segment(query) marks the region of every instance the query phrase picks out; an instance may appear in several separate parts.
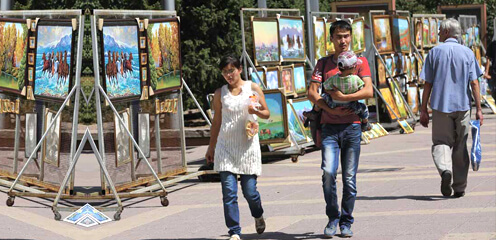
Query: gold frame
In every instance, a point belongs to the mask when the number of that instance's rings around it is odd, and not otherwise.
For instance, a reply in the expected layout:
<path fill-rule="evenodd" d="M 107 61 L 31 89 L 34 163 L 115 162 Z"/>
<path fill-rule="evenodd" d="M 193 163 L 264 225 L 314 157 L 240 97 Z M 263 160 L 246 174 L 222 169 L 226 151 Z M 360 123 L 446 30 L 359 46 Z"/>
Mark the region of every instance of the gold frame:
<path fill-rule="evenodd" d="M 353 50 L 355 54 L 358 54 L 366 51 L 366 47 L 365 32 L 365 22 L 364 17 L 360 17 L 360 18 L 353 19 L 353 21 L 351 25 L 352 27 L 352 37 L 351 46 L 352 52 Z M 364 42 L 363 47 L 358 49 L 357 50 L 353 49 L 353 30 L 353 26 L 355 23 L 356 22 L 362 22 L 362 26 L 361 30 Z"/>
<path fill-rule="evenodd" d="M 263 119 L 259 119 L 259 140 L 260 144 L 279 143 L 281 143 L 285 141 L 289 134 L 289 131 L 287 117 L 287 109 L 286 102 L 287 104 L 286 98 L 282 89 L 272 89 L 268 90 L 263 90 L 264 96 L 265 94 L 266 100 L 268 94 L 275 94 L 279 93 L 280 95 L 281 104 L 282 110 L 282 117 L 281 121 L 283 125 L 283 130 L 284 134 L 282 138 L 267 139 L 265 140 L 260 139 L 261 134 L 262 130 L 264 130 L 261 125 L 260 122 L 266 122 L 264 121 L 270 122 L 271 118 L 267 119 L 268 120 Z M 269 105 L 269 111 L 271 106 L 272 105 Z"/>
<path fill-rule="evenodd" d="M 392 33 L 392 20 L 390 16 L 388 15 L 376 15 L 372 16 L 372 21 L 373 43 L 376 47 L 379 53 L 382 54 L 387 54 L 394 53 L 394 47 Z M 383 50 L 381 50 L 378 48 L 377 47 L 377 41 L 375 31 L 374 31 L 378 26 L 375 25 L 375 20 L 386 19 L 389 23 L 389 30 L 390 42 L 387 42 L 386 40 L 387 48 Z M 387 41 L 387 36 L 386 39 Z"/>
<path fill-rule="evenodd" d="M 288 65 L 284 66 L 280 66 L 280 68 L 279 72 L 280 76 L 278 78 L 278 84 L 279 88 L 283 88 L 285 96 L 296 96 L 296 94 L 294 86 L 294 65 Z M 290 81 L 291 85 L 291 89 L 287 89 L 284 83 L 285 83 L 283 79 L 283 72 L 288 70 L 288 69 L 292 72 L 290 73 L 291 79 Z"/>
<path fill-rule="evenodd" d="M 256 50 L 255 41 L 256 37 L 254 33 L 254 27 L 253 23 L 256 22 L 275 22 L 277 26 L 276 28 L 277 40 L 279 41 L 280 37 L 279 36 L 279 22 L 277 18 L 275 17 L 257 18 L 253 16 L 252 15 L 250 19 L 253 47 L 253 55 L 254 65 L 256 66 L 260 66 L 261 64 L 266 65 L 276 64 L 280 64 L 282 59 L 281 58 L 281 52 L 280 45 L 281 44 L 277 43 L 278 53 L 278 61 L 258 61 L 256 55 Z"/>
<path fill-rule="evenodd" d="M 282 62 L 305 62 L 306 60 L 306 51 L 305 32 L 305 22 L 302 16 L 280 16 L 278 13 L 277 17 L 278 21 L 278 28 L 279 34 L 278 32 L 279 40 L 279 45 L 281 44 L 281 38 L 280 31 L 281 31 L 280 27 L 281 25 L 279 23 L 280 19 L 294 20 L 301 21 L 302 25 L 302 38 L 301 43 L 302 41 L 303 57 L 301 58 L 284 58 L 282 55 L 282 49 L 280 45 L 279 47 L 280 51 L 280 57 L 282 58 Z"/>

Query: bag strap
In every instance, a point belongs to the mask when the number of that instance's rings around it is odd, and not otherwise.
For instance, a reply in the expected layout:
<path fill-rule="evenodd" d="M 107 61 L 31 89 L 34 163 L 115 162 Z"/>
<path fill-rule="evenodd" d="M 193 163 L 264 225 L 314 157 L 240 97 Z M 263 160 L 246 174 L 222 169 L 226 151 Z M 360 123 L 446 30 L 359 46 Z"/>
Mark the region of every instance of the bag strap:
<path fill-rule="evenodd" d="M 322 73 L 321 80 L 322 78 L 321 85 L 321 94 L 322 94 L 324 90 L 323 87 L 324 79 L 325 69 L 328 59 L 332 57 L 334 55 L 329 55 L 331 56 L 324 57 L 322 61 L 323 61 Z"/>

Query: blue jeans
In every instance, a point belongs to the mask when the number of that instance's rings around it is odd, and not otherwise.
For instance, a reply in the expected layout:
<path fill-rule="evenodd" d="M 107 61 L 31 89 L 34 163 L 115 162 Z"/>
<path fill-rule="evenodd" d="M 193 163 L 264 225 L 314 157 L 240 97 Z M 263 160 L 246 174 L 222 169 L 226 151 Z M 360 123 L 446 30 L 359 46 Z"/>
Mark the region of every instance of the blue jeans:
<path fill-rule="evenodd" d="M 352 214 L 357 194 L 356 183 L 356 175 L 358 167 L 360 151 L 361 129 L 360 124 L 324 124 L 322 127 L 322 163 L 321 168 L 324 172 L 322 177 L 324 196 L 326 203 L 326 214 L 330 221 L 339 222 L 340 226 L 351 226 L 354 220 Z M 339 209 L 336 185 L 336 180 L 339 162 L 341 156 L 342 179 L 343 185 L 343 195 L 341 205 L 341 214 Z"/>
<path fill-rule="evenodd" d="M 224 171 L 220 173 L 221 180 L 223 199 L 224 213 L 226 225 L 229 229 L 229 235 L 237 234 L 241 235 L 241 228 L 239 224 L 239 211 L 237 197 L 238 188 L 237 179 L 237 174 Z M 254 218 L 260 218 L 263 214 L 263 210 L 260 195 L 256 188 L 257 180 L 257 175 L 240 175 L 241 185 L 244 196 L 248 203 L 251 213 Z"/>

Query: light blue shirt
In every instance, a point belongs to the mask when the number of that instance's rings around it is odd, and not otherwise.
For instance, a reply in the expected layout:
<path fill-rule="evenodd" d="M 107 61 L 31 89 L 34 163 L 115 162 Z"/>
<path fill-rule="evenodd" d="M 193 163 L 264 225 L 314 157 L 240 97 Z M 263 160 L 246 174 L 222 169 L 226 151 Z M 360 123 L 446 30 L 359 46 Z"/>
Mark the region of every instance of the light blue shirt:
<path fill-rule="evenodd" d="M 473 52 L 468 48 L 460 44 L 453 38 L 449 38 L 442 44 L 430 50 L 426 59 L 421 73 L 420 78 L 432 84 L 431 103 L 431 108 L 440 112 L 449 113 L 459 111 L 466 111 L 470 109 L 470 104 L 471 94 L 469 88 L 470 81 L 476 80 L 483 74 Z"/>

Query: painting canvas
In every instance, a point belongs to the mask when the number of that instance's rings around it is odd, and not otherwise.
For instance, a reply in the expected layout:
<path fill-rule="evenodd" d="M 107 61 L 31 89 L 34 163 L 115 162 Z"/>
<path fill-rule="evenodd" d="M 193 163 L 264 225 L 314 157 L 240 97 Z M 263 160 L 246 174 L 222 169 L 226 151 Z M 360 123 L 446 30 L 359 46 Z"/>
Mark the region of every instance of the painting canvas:
<path fill-rule="evenodd" d="M 381 88 L 380 90 L 381 94 L 384 99 L 384 100 L 389 106 L 389 107 L 385 104 L 384 103 L 384 107 L 389 114 L 389 115 L 392 121 L 393 120 L 397 119 L 397 115 L 399 118 L 400 114 L 399 111 L 389 88 Z M 394 111 L 394 115 L 393 113 Z"/>
<path fill-rule="evenodd" d="M 139 124 L 138 133 L 139 137 L 138 140 L 138 144 L 141 149 L 143 152 L 146 158 L 150 158 L 150 125 L 149 116 L 151 116 L 147 113 L 140 113 L 138 116 L 138 126 Z M 138 151 L 137 150 L 139 158 L 142 158 Z"/>
<path fill-rule="evenodd" d="M 275 89 L 279 88 L 279 67 L 269 67 L 268 69 L 267 67 L 265 81 L 266 89 Z"/>
<path fill-rule="evenodd" d="M 392 53 L 393 51 L 392 39 L 391 34 L 391 29 L 390 20 L 389 16 L 384 16 L 378 15 L 380 16 L 373 16 L 373 29 L 374 43 L 379 53 L 383 54 Z"/>
<path fill-rule="evenodd" d="M 413 113 L 416 114 L 417 114 L 419 110 L 418 91 L 416 86 L 414 85 L 412 85 L 407 87 L 407 99 L 408 103 L 412 109 Z"/>
<path fill-rule="evenodd" d="M 108 26 L 103 25 L 103 39 L 102 56 L 104 60 L 104 64 L 103 68 L 104 74 L 104 86 L 108 95 L 111 100 L 119 100 L 129 98 L 138 98 L 141 94 L 140 67 L 140 61 L 138 41 L 138 27 L 136 23 L 129 23 L 120 25 L 110 24 L 110 21 Z"/>
<path fill-rule="evenodd" d="M 295 91 L 294 83 L 293 70 L 293 65 L 289 65 L 291 66 L 282 66 L 281 69 L 281 74 L 279 86 L 280 87 L 284 88 L 284 91 L 286 96 L 290 95 L 294 95 Z"/>
<path fill-rule="evenodd" d="M 305 64 L 295 64 L 294 67 L 294 85 L 295 91 L 298 96 L 306 95 L 306 90 L 307 92 L 306 85 Z"/>
<path fill-rule="evenodd" d="M 417 20 L 415 26 L 415 46 L 418 48 L 422 48 L 422 43 L 423 25 L 421 20 Z"/>
<path fill-rule="evenodd" d="M 254 18 L 253 15 L 251 19 L 253 38 L 253 43 L 254 57 L 255 65 L 266 64 L 278 64 L 281 60 L 280 56 L 279 39 L 279 30 L 277 18 Z"/>
<path fill-rule="evenodd" d="M 303 125 L 298 118 L 293 108 L 290 103 L 286 103 L 287 109 L 287 113 L 288 127 L 290 132 L 295 139 L 297 143 L 300 143 L 307 142 L 307 139 L 305 133 L 303 129 Z"/>
<path fill-rule="evenodd" d="M 477 27 L 474 27 L 474 33 L 475 43 L 478 47 L 479 46 L 481 42 L 480 41 L 480 32 L 479 27 L 475 26 Z"/>
<path fill-rule="evenodd" d="M 263 89 L 265 89 L 264 85 L 265 81 L 265 72 L 264 68 L 257 68 L 256 71 L 252 68 L 251 67 L 249 68 L 250 78 L 251 80 L 256 83 Z M 258 76 L 257 74 L 258 72 Z"/>
<path fill-rule="evenodd" d="M 315 64 L 321 58 L 326 56 L 326 38 L 325 40 L 326 34 L 325 23 L 323 18 L 316 18 L 314 17 L 313 25 L 314 29 L 314 40 L 315 60 Z"/>
<path fill-rule="evenodd" d="M 429 19 L 430 33 L 430 41 L 431 45 L 436 45 L 437 43 L 438 31 L 437 26 L 437 19 L 435 18 L 431 18 Z"/>
<path fill-rule="evenodd" d="M 156 94 L 181 88 L 182 84 L 181 76 L 182 72 L 181 59 L 180 36 L 180 24 L 176 17 L 171 19 L 165 19 L 149 20 L 149 24 L 147 29 L 148 39 L 148 61 L 150 72 L 150 85 Z"/>
<path fill-rule="evenodd" d="M 472 47 L 474 42 L 474 36 L 473 31 L 474 31 L 473 27 L 471 27 L 467 29 L 467 47 Z"/>
<path fill-rule="evenodd" d="M 281 57 L 283 61 L 305 61 L 305 43 L 304 26 L 304 22 L 302 17 L 297 17 L 279 16 L 279 33 L 280 41 Z"/>
<path fill-rule="evenodd" d="M 423 46 L 426 47 L 430 46 L 430 33 L 429 28 L 430 30 L 429 19 L 427 18 L 423 18 L 422 23 L 423 21 L 423 31 L 422 36 L 423 42 Z"/>
<path fill-rule="evenodd" d="M 43 161 L 47 163 L 59 167 L 60 138 L 60 128 L 61 120 L 60 115 L 55 121 L 54 125 L 48 130 L 47 134 L 43 143 Z M 49 125 L 55 118 L 57 112 L 51 110 L 47 108 L 45 114 L 45 119 L 43 132 L 46 132 Z"/>
<path fill-rule="evenodd" d="M 19 20 L 0 19 L 0 36 L 3 40 L 0 39 L 0 90 L 20 94 L 25 82 L 25 72 L 27 60 L 27 49 L 28 45 L 27 40 L 28 31 L 25 21 Z"/>
<path fill-rule="evenodd" d="M 116 164 L 117 168 L 123 164 L 131 162 L 131 150 L 132 144 L 131 139 L 118 119 L 118 116 L 114 115 L 114 122 L 115 132 L 114 130 L 115 138 L 115 144 Z M 132 129 L 130 115 L 128 109 L 119 112 L 119 115 L 122 119 L 125 125 L 132 134 Z"/>
<path fill-rule="evenodd" d="M 377 86 L 381 88 L 383 87 L 387 87 L 386 76 L 386 69 L 384 65 L 381 60 L 380 60 L 378 56 L 376 61 L 378 65 L 377 71 L 378 75 Z"/>
<path fill-rule="evenodd" d="M 411 63 L 410 61 L 411 69 L 411 80 L 417 79 L 418 70 L 417 69 L 417 63 L 416 58 L 415 56 L 411 56 L 410 59 Z"/>
<path fill-rule="evenodd" d="M 356 54 L 359 53 L 363 52 L 366 50 L 365 45 L 365 23 L 363 17 L 362 18 L 354 19 L 352 25 L 352 49 Z"/>
<path fill-rule="evenodd" d="M 399 111 L 400 115 L 402 118 L 406 118 L 408 117 L 406 108 L 405 103 L 402 98 L 401 95 L 400 89 L 398 85 L 395 80 L 391 80 L 390 83 L 391 92 L 392 92 L 394 100 L 395 101 Z"/>
<path fill-rule="evenodd" d="M 385 56 L 384 59 L 384 60 L 386 64 L 386 71 L 390 72 L 389 73 L 389 74 L 394 75 L 395 73 L 395 63 L 393 57 L 389 56 Z M 386 76 L 388 76 L 387 74 Z M 389 77 L 391 77 L 390 75 Z"/>
<path fill-rule="evenodd" d="M 295 111 L 295 113 L 301 123 L 305 123 L 306 119 L 306 118 L 303 114 L 303 112 L 312 110 L 312 103 L 306 98 L 301 98 L 299 99 L 295 99 L 292 101 L 292 105 Z M 306 136 L 308 136 L 310 139 L 312 135 L 311 134 L 310 128 L 308 127 L 303 126 Z"/>
<path fill-rule="evenodd" d="M 335 48 L 332 41 L 331 40 L 330 32 L 329 30 L 332 25 L 332 23 L 336 20 L 327 19 L 325 23 L 326 35 L 325 39 L 326 41 L 326 55 L 330 55 L 334 53 L 335 52 Z"/>
<path fill-rule="evenodd" d="M 411 80 L 412 79 L 411 72 L 411 61 L 409 56 L 404 56 L 404 61 L 405 59 L 404 63 L 406 76 L 407 77 L 407 81 Z"/>
<path fill-rule="evenodd" d="M 29 158 L 30 156 L 33 152 L 37 144 L 37 114 L 35 113 L 26 113 L 26 118 L 25 139 L 25 158 Z M 35 153 L 33 157 L 33 158 L 37 158 L 37 153 Z"/>
<path fill-rule="evenodd" d="M 393 18 L 393 40 L 395 44 L 396 51 L 404 53 L 410 53 L 410 31 L 409 22 L 407 17 L 399 17 L 399 16 Z"/>
<path fill-rule="evenodd" d="M 270 112 L 270 116 L 269 119 L 259 119 L 259 139 L 261 144 L 283 142 L 287 137 L 289 133 L 287 119 L 286 103 L 286 99 L 284 95 L 281 90 L 277 89 L 271 90 L 264 90 L 265 99 Z"/>

